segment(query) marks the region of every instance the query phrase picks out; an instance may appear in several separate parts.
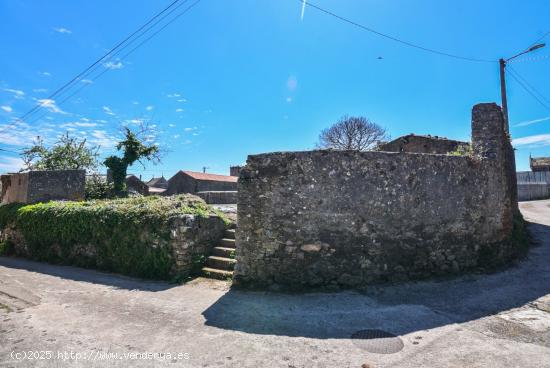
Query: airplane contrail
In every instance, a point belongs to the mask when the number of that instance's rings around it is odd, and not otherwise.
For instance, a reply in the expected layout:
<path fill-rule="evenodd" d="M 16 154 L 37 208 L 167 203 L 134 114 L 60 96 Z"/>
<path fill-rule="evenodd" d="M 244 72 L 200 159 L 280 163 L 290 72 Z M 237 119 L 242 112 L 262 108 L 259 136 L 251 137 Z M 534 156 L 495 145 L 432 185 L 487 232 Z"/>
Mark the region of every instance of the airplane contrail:
<path fill-rule="evenodd" d="M 302 2 L 301 15 L 301 19 L 303 22 L 304 17 L 306 2 L 308 0 L 304 0 Z"/>

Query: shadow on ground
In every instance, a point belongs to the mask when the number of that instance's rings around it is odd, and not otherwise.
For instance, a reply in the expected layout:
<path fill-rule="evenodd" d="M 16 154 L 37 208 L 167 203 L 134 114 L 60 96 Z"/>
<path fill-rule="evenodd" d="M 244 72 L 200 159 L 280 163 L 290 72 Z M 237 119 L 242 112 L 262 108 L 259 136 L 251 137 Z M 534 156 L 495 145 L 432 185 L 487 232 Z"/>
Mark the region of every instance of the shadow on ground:
<path fill-rule="evenodd" d="M 287 294 L 264 292 L 254 292 L 232 289 L 203 312 L 207 325 L 223 329 L 242 331 L 247 333 L 317 338 L 349 338 L 353 332 L 363 329 L 381 329 L 400 335 L 457 323 L 467 322 L 521 306 L 550 293 L 550 225 L 530 224 L 529 230 L 537 244 L 529 251 L 528 257 L 510 268 L 494 274 L 470 275 L 438 282 L 420 282 L 393 286 L 377 287 L 363 294 L 352 292 L 329 293 Z"/>
<path fill-rule="evenodd" d="M 24 259 L 9 257 L 0 257 L 0 266 L 4 266 L 10 268 L 23 269 L 28 271 L 41 273 L 76 281 L 80 281 L 110 286 L 122 289 L 132 290 L 149 291 L 153 292 L 166 290 L 180 285 L 165 282 L 146 280 L 123 276 L 124 275 L 106 273 L 92 270 L 69 266 L 63 266 L 31 261 Z"/>

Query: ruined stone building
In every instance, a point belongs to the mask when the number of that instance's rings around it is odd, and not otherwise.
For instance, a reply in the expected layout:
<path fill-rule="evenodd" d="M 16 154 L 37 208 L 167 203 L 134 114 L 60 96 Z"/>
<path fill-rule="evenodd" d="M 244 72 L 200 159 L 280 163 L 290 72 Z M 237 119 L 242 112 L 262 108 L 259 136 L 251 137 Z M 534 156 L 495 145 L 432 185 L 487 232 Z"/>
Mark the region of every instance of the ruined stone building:
<path fill-rule="evenodd" d="M 184 193 L 190 193 L 194 194 L 198 192 L 225 191 L 237 191 L 237 179 L 239 178 L 232 176 L 204 173 L 189 171 L 180 171 L 168 180 L 167 188 L 163 195 L 170 195 Z"/>
<path fill-rule="evenodd" d="M 530 167 L 533 172 L 550 172 L 550 157 L 540 157 L 534 158 L 530 157 Z"/>
<path fill-rule="evenodd" d="M 236 261 L 234 280 L 235 285 L 258 287 L 273 286 L 294 289 L 306 287 L 357 287 L 379 282 L 415 279 L 464 271 L 472 268 L 505 263 L 520 252 L 511 241 L 514 216 L 517 212 L 513 150 L 505 128 L 503 114 L 497 104 L 479 104 L 472 109 L 472 151 L 463 155 L 442 155 L 462 143 L 409 137 L 409 141 L 421 142 L 415 145 L 402 141 L 391 145 L 394 152 L 378 151 L 367 152 L 322 150 L 299 152 L 278 152 L 249 156 L 239 178 L 238 203 L 238 227 L 236 233 Z"/>
<path fill-rule="evenodd" d="M 395 152 L 428 153 L 437 154 L 447 154 L 451 152 L 457 152 L 460 148 L 464 151 L 468 150 L 470 144 L 467 142 L 453 140 L 442 137 L 427 135 L 428 136 L 410 134 L 409 135 L 403 136 L 389 142 L 382 144 L 378 147 L 378 151 Z"/>

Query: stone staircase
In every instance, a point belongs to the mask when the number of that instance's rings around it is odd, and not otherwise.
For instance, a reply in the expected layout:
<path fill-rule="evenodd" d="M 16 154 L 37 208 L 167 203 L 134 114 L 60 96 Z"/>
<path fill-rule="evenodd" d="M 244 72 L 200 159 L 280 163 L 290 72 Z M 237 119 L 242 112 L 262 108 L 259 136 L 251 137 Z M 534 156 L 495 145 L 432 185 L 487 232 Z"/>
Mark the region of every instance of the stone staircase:
<path fill-rule="evenodd" d="M 235 252 L 236 248 L 235 243 L 235 229 L 230 229 L 225 231 L 224 238 L 220 241 L 219 245 L 213 248 L 212 255 L 207 258 L 205 267 L 202 268 L 202 272 L 205 277 L 223 280 L 231 279 L 233 275 L 233 270 L 236 262 L 235 257 Z"/>

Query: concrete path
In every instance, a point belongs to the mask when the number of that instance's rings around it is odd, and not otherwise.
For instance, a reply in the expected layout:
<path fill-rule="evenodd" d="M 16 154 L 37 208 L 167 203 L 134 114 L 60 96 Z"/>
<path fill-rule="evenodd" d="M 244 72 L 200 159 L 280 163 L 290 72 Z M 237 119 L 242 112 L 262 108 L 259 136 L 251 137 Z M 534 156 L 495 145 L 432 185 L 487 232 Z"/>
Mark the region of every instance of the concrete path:
<path fill-rule="evenodd" d="M 182 286 L 145 281 L 71 267 L 56 266 L 9 258 L 0 258 L 0 342 L 0 366 L 46 367 L 163 366 L 204 367 L 460 367 L 550 367 L 550 201 L 521 203 L 525 216 L 534 223 L 530 228 L 539 245 L 531 249 L 527 259 L 504 271 L 488 275 L 473 275 L 435 282 L 423 282 L 373 289 L 367 293 L 346 292 L 334 293 L 287 294 L 230 290 L 225 282 L 199 279 Z M 379 340 L 353 340 L 349 337 L 357 330 L 378 329 L 400 336 Z M 397 352 L 390 354 L 371 353 L 384 350 Z"/>

